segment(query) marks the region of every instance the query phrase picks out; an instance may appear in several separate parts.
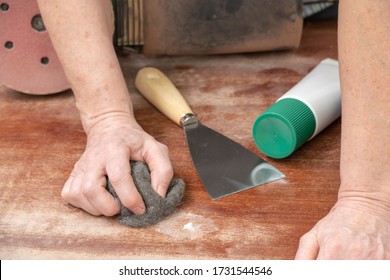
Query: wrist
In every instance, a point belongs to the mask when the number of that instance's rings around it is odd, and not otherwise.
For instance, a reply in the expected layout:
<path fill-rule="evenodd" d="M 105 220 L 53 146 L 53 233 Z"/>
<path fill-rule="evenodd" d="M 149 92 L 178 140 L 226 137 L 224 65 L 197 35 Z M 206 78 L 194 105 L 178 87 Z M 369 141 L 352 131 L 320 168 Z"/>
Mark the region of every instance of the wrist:
<path fill-rule="evenodd" d="M 98 93 L 94 95 L 81 95 L 75 93 L 76 99 L 76 106 L 79 112 L 83 127 L 85 132 L 87 133 L 97 124 L 113 118 L 118 118 L 122 119 L 135 120 L 131 100 L 127 91 L 121 95 L 119 91 L 114 94 L 104 93 Z"/>
<path fill-rule="evenodd" d="M 366 196 L 373 199 L 384 200 L 390 203 L 390 174 L 388 171 L 390 167 L 389 163 L 382 161 L 379 165 L 377 161 L 362 160 L 356 159 L 353 161 L 346 162 L 342 160 L 340 168 L 341 179 L 340 194 L 355 194 L 361 196 Z"/>
<path fill-rule="evenodd" d="M 369 141 L 367 135 L 361 133 L 359 137 L 356 133 L 348 133 L 344 131 L 344 137 L 342 137 L 342 147 L 340 163 L 340 171 L 341 183 L 339 193 L 339 198 L 351 199 L 370 202 L 377 203 L 385 207 L 390 207 L 390 172 L 390 163 L 388 153 L 388 149 L 382 138 L 378 138 L 374 141 Z M 355 135 L 356 141 L 350 139 L 351 135 Z"/>
<path fill-rule="evenodd" d="M 363 183 L 358 181 L 352 184 L 342 183 L 339 190 L 338 197 L 338 204 L 341 205 L 348 205 L 348 206 L 361 208 L 371 212 L 378 213 L 386 213 L 390 216 L 390 195 L 389 191 L 390 185 L 386 184 L 387 188 L 377 187 L 381 184 L 377 182 L 372 182 L 368 184 Z"/>
<path fill-rule="evenodd" d="M 134 125 L 138 125 L 132 112 L 128 110 L 115 109 L 111 108 L 101 112 L 93 114 L 87 115 L 80 113 L 82 124 L 85 132 L 89 137 L 94 135 L 102 131 L 122 126 Z"/>

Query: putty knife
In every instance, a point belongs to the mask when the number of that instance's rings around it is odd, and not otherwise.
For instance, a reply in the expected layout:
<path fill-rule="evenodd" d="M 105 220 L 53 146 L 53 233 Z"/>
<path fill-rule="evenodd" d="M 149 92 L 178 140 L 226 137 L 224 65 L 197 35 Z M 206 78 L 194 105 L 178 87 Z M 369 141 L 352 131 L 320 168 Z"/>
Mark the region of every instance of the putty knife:
<path fill-rule="evenodd" d="M 212 199 L 216 199 L 244 190 L 285 177 L 280 171 L 255 154 L 249 151 L 239 144 L 219 133 L 201 124 L 196 117 L 182 95 L 172 83 L 162 72 L 155 68 L 147 67 L 140 70 L 137 74 L 135 84 L 140 93 L 165 115 L 177 124 L 184 128 L 186 138 L 189 149 L 194 165 L 203 184 L 209 195 Z"/>

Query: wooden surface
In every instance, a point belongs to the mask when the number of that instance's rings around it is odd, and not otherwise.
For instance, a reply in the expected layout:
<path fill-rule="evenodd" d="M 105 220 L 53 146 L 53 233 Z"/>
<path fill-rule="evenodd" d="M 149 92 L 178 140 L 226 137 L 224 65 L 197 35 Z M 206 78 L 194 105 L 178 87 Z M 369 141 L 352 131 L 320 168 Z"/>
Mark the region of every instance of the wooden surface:
<path fill-rule="evenodd" d="M 142 66 L 156 66 L 166 73 L 184 95 L 202 123 L 224 134 L 265 158 L 256 147 L 251 136 L 251 129 L 255 118 L 271 105 L 275 100 L 295 84 L 325 57 L 337 58 L 337 23 L 331 22 L 305 23 L 301 46 L 298 50 L 253 54 L 195 57 L 145 57 L 141 55 L 121 56 L 121 60 L 132 98 L 137 119 L 146 131 L 162 142 L 168 145 L 176 176 L 184 179 L 187 187 L 182 203 L 173 215 L 159 224 L 146 229 L 132 229 L 117 223 L 114 218 L 94 217 L 65 203 L 60 196 L 62 186 L 84 149 L 85 138 L 71 91 L 51 96 L 28 96 L 0 87 L 0 259 L 7 259 L 190 259 L 293 259 L 300 236 L 309 230 L 321 218 L 326 215 L 336 200 L 339 183 L 340 123 L 339 119 L 314 139 L 307 143 L 286 160 L 267 160 L 286 174 L 287 178 L 213 201 L 209 198 L 196 174 L 189 155 L 181 128 L 163 116 L 138 94 L 134 87 L 134 75 Z"/>

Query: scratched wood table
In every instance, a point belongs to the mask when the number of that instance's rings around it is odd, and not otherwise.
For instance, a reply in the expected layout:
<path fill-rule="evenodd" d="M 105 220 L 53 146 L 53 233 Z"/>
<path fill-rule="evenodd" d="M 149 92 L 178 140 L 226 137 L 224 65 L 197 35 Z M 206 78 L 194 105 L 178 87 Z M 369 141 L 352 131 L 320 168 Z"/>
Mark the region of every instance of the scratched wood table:
<path fill-rule="evenodd" d="M 281 160 L 267 159 L 285 174 L 287 178 L 213 201 L 209 198 L 196 174 L 187 149 L 182 129 L 162 115 L 138 94 L 134 87 L 134 75 L 142 66 L 156 66 L 166 73 L 186 98 L 202 123 L 233 139 L 260 156 L 265 157 L 256 147 L 251 135 L 252 124 L 257 117 L 323 59 L 328 57 L 337 59 L 337 23 L 333 21 L 305 23 L 301 46 L 298 50 L 236 55 L 189 57 L 146 57 L 139 55 L 121 56 L 120 58 L 134 105 L 136 118 L 146 131 L 168 146 L 176 177 L 182 177 L 188 185 L 182 203 L 173 215 L 157 225 L 141 229 L 133 229 L 120 224 L 113 218 L 92 216 L 65 203 L 60 196 L 61 189 L 75 163 L 83 152 L 86 139 L 76 110 L 73 96 L 70 91 L 50 96 L 28 96 L 0 87 L 0 259 L 293 259 L 301 236 L 321 218 L 326 215 L 336 201 L 339 181 L 340 124 L 338 120 L 288 158 Z"/>

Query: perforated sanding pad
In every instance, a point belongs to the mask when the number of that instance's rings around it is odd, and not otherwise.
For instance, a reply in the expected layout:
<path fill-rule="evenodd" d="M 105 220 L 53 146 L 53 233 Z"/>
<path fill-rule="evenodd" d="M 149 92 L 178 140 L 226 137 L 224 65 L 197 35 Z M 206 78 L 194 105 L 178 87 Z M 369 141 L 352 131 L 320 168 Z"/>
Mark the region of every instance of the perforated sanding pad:
<path fill-rule="evenodd" d="M 59 92 L 69 88 L 69 86 L 63 70 L 52 45 L 47 31 L 41 18 L 37 2 L 32 0 L 5 0 L 0 2 L 0 83 L 17 91 L 34 94 L 47 94 Z"/>

